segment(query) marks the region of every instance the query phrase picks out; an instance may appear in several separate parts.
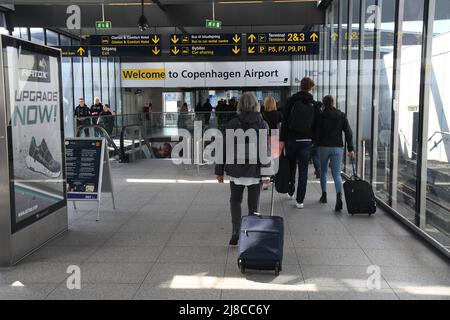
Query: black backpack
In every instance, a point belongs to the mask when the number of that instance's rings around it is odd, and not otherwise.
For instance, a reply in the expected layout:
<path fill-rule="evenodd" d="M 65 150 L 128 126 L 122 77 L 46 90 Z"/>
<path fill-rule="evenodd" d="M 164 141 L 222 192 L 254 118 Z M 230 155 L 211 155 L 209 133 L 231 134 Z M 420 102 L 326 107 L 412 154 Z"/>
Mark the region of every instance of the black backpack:
<path fill-rule="evenodd" d="M 314 103 L 303 99 L 298 99 L 293 105 L 290 114 L 290 118 L 288 122 L 288 126 L 289 130 L 301 135 L 306 136 L 311 136 L 316 113 Z"/>

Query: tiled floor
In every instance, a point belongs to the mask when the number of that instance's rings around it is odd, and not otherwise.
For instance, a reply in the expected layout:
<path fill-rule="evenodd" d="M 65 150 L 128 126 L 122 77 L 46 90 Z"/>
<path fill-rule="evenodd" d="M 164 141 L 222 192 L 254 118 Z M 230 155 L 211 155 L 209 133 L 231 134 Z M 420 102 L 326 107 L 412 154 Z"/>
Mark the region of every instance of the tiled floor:
<path fill-rule="evenodd" d="M 70 226 L 67 232 L 11 269 L 0 269 L 0 299 L 272 299 L 450 299 L 450 263 L 388 215 L 380 211 L 373 217 L 362 216 L 352 217 L 345 213 L 337 214 L 333 212 L 334 199 L 327 205 L 318 204 L 320 186 L 314 178 L 309 185 L 305 210 L 294 209 L 293 203 L 282 196 L 276 195 L 275 214 L 285 217 L 285 249 L 282 273 L 277 278 L 273 273 L 257 272 L 242 275 L 236 266 L 237 249 L 227 247 L 231 226 L 228 206 L 229 186 L 213 183 L 212 168 L 176 167 L 169 162 L 153 161 L 141 161 L 133 164 L 112 163 L 118 209 L 113 211 L 109 195 L 105 195 L 100 222 L 95 222 L 96 210 L 93 204 L 78 204 L 78 211 L 69 206 Z M 79 266 L 81 271 L 81 290 L 67 290 L 67 268 L 72 265 Z M 368 289 L 368 268 L 375 265 L 380 269 L 379 289 Z M 269 212 L 270 191 L 263 191 L 261 212 Z M 17 281 L 23 286 L 10 286 Z"/>

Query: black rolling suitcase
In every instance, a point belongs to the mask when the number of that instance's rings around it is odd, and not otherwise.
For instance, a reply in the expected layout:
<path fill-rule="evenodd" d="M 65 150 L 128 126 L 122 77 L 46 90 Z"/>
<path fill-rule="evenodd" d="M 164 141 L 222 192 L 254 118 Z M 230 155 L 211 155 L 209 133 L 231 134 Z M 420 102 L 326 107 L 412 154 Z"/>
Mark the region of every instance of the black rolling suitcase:
<path fill-rule="evenodd" d="M 278 171 L 275 176 L 275 180 L 274 182 L 277 193 L 286 194 L 289 192 L 290 168 L 289 170 L 290 163 L 289 165 L 289 160 L 286 155 L 282 151 L 281 154 L 279 158 L 279 166 Z"/>
<path fill-rule="evenodd" d="M 238 265 L 242 273 L 245 273 L 247 269 L 264 270 L 274 270 L 277 276 L 282 269 L 284 239 L 284 222 L 283 217 L 273 216 L 274 196 L 274 186 L 272 186 L 271 216 L 254 215 L 242 217 L 238 251 L 239 249 Z"/>
<path fill-rule="evenodd" d="M 350 180 L 346 181 L 344 184 L 344 188 L 345 196 L 347 207 L 348 212 L 353 215 L 358 214 L 369 214 L 370 216 L 376 212 L 376 201 L 374 193 L 372 187 L 368 182 L 361 179 L 357 176 L 355 168 L 354 161 L 352 161 L 353 175 Z"/>

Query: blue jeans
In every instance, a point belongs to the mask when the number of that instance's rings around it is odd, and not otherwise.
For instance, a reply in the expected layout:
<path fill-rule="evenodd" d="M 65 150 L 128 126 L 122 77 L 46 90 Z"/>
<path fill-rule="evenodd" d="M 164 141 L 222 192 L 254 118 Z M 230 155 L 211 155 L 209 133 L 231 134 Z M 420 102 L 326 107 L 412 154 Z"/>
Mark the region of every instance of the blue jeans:
<path fill-rule="evenodd" d="M 344 149 L 341 147 L 319 147 L 318 149 L 321 165 L 321 178 L 320 180 L 321 184 L 322 192 L 327 192 L 327 175 L 329 162 L 331 165 L 332 174 L 334 181 L 337 194 L 338 193 L 342 193 L 342 187 L 341 168 L 343 159 L 343 155 Z"/>
<path fill-rule="evenodd" d="M 298 177 L 297 194 L 296 199 L 298 203 L 303 203 L 305 198 L 307 186 L 309 162 L 310 158 L 312 142 L 305 142 L 287 141 L 286 144 L 286 148 L 287 156 L 289 160 L 290 164 L 290 174 L 289 191 L 289 195 L 294 195 L 295 191 L 295 182 L 296 172 L 297 166 L 299 171 Z"/>

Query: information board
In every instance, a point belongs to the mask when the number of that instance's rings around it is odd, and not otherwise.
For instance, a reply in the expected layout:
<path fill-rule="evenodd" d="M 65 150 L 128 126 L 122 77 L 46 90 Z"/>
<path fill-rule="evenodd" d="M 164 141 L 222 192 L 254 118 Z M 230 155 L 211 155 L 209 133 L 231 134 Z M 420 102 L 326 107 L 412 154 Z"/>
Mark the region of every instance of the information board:
<path fill-rule="evenodd" d="M 80 201 L 87 200 L 98 200 L 101 189 L 101 182 L 103 167 L 103 156 L 105 147 L 101 139 L 87 139 L 66 139 L 66 151 L 67 185 L 67 199 Z"/>
<path fill-rule="evenodd" d="M 318 55 L 320 52 L 320 40 L 318 32 L 285 32 L 283 33 L 251 33 L 247 34 L 247 54 L 250 55 Z"/>
<path fill-rule="evenodd" d="M 242 49 L 242 34 L 235 33 L 233 34 L 191 34 L 187 35 L 183 34 L 172 34 L 170 37 L 170 56 L 199 56 L 203 57 L 208 56 L 237 56 L 241 55 Z"/>

